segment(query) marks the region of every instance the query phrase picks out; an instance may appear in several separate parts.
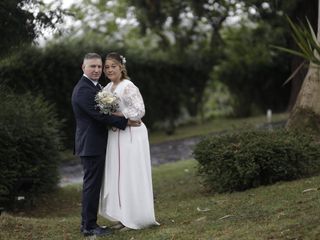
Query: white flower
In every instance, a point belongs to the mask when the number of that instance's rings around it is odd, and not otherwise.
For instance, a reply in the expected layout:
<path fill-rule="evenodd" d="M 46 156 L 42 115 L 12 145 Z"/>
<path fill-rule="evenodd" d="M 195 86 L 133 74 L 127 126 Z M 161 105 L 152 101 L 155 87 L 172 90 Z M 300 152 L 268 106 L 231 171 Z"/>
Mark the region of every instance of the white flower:
<path fill-rule="evenodd" d="M 110 114 L 117 111 L 119 107 L 119 103 L 120 99 L 117 97 L 115 93 L 113 93 L 106 91 L 102 90 L 98 92 L 95 98 L 95 100 L 97 104 L 96 106 L 99 108 L 100 112 L 106 114 Z"/>
<path fill-rule="evenodd" d="M 113 101 L 114 103 L 115 97 L 109 96 L 107 96 L 102 99 L 101 100 L 102 103 L 105 104 L 112 104 Z"/>
<path fill-rule="evenodd" d="M 120 55 L 121 61 L 122 59 L 122 64 L 125 64 L 126 62 L 126 58 L 124 56 Z"/>

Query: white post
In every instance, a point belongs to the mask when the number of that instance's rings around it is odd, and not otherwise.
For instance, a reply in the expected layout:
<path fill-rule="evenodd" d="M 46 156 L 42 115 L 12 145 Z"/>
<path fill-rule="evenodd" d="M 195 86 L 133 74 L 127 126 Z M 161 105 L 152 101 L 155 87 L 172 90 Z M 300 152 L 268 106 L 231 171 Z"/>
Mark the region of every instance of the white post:
<path fill-rule="evenodd" d="M 272 120 L 272 110 L 270 109 L 267 110 L 267 116 L 266 114 L 267 118 L 267 122 L 270 124 Z"/>
<path fill-rule="evenodd" d="M 266 114 L 267 120 L 267 126 L 268 130 L 272 131 L 272 123 L 271 125 L 272 119 L 272 110 L 270 109 L 268 109 Z"/>

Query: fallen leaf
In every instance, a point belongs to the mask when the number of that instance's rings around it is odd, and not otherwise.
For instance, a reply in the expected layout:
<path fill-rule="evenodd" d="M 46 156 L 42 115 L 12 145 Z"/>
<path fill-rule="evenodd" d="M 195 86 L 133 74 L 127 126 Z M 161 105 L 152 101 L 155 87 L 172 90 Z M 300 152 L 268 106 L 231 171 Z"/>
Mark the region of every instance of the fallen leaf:
<path fill-rule="evenodd" d="M 312 191 L 316 191 L 320 189 L 318 188 L 308 188 L 310 189 L 306 189 L 301 192 L 304 193 Z"/>
<path fill-rule="evenodd" d="M 222 217 L 217 220 L 221 220 L 232 217 L 235 215 L 226 215 Z"/>
<path fill-rule="evenodd" d="M 200 207 L 197 207 L 197 211 L 202 212 L 206 212 L 211 210 L 208 208 L 201 209 Z"/>
<path fill-rule="evenodd" d="M 200 218 L 199 218 L 194 221 L 200 222 L 199 221 L 207 220 L 205 219 L 208 217 L 205 216 Z"/>

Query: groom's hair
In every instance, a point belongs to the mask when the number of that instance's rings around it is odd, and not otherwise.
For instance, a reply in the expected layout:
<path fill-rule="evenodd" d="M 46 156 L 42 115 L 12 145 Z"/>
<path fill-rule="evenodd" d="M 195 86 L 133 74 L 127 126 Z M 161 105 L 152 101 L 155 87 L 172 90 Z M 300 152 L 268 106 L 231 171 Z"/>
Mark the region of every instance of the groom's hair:
<path fill-rule="evenodd" d="M 102 59 L 100 55 L 96 53 L 88 53 L 84 56 L 84 60 L 93 59 Z"/>

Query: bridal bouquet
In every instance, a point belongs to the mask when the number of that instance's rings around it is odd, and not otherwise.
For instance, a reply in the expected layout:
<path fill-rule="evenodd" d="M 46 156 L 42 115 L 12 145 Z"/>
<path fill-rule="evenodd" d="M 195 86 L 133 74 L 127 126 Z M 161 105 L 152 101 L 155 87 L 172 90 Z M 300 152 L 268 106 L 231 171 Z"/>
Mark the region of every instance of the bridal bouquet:
<path fill-rule="evenodd" d="M 119 103 L 120 99 L 117 97 L 115 93 L 113 93 L 106 91 L 103 90 L 99 91 L 95 97 L 95 100 L 97 104 L 96 106 L 99 108 L 101 113 L 106 114 L 110 114 L 117 111 L 119 107 Z"/>

